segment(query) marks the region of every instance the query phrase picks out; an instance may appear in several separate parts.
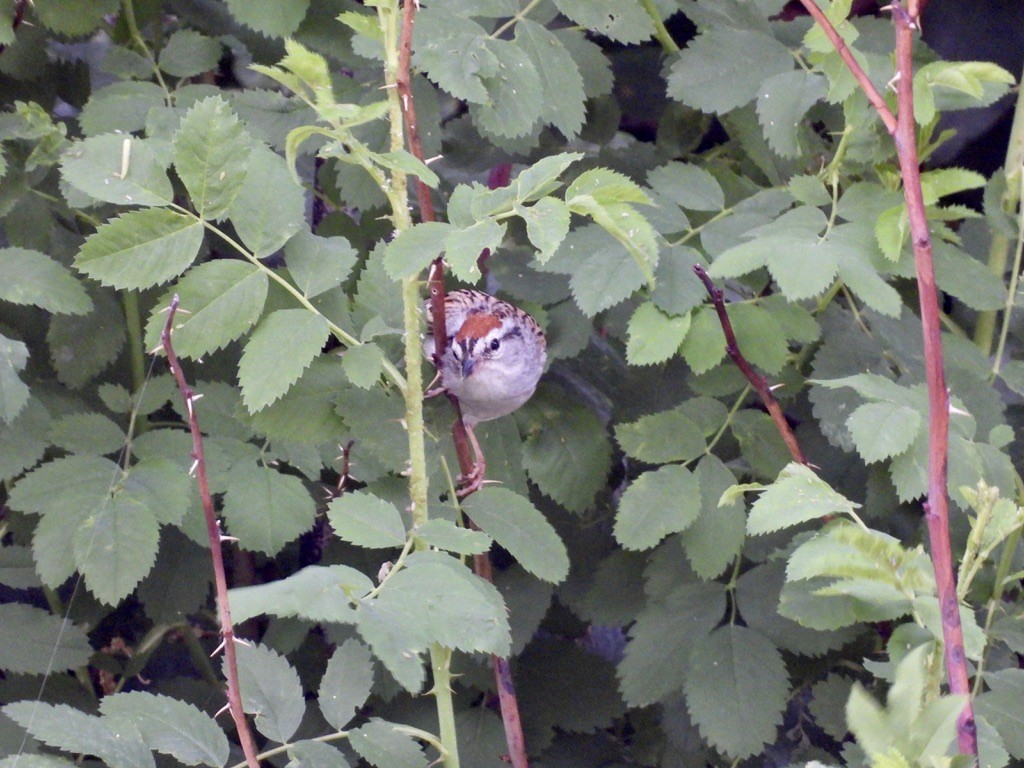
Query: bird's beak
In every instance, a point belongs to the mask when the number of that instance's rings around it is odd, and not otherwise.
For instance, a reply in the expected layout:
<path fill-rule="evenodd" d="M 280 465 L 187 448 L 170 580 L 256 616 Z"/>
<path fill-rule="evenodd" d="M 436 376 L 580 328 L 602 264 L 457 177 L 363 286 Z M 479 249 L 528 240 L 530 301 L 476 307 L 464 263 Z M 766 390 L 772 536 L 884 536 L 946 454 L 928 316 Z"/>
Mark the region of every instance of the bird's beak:
<path fill-rule="evenodd" d="M 475 359 L 467 355 L 462 358 L 461 365 L 462 378 L 467 378 L 471 374 L 475 364 Z"/>

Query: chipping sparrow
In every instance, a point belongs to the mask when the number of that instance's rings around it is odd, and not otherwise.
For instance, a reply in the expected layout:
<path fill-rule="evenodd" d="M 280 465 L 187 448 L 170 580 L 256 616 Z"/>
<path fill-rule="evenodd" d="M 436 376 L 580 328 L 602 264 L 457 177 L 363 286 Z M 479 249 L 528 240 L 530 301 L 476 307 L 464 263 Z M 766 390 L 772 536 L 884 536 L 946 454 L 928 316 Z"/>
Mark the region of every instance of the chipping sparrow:
<path fill-rule="evenodd" d="M 526 402 L 534 392 L 546 362 L 546 340 L 542 330 L 531 316 L 508 303 L 476 290 L 458 290 L 447 294 L 445 300 L 448 344 L 440 358 L 439 374 L 442 389 L 458 398 L 465 427 L 476 456 L 476 466 L 463 493 L 480 487 L 485 466 L 483 456 L 473 430 L 477 423 L 498 418 L 514 411 Z M 432 358 L 435 344 L 429 335 L 424 344 L 424 352 Z M 426 305 L 428 327 L 433 319 L 429 300 Z"/>

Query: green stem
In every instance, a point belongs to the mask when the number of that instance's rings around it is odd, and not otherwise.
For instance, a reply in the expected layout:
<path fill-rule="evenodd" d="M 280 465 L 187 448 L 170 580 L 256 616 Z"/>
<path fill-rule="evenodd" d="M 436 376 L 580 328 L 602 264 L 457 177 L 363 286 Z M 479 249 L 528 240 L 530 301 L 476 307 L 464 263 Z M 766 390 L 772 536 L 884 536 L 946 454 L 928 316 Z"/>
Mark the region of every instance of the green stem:
<path fill-rule="evenodd" d="M 1002 322 L 996 350 L 994 356 L 991 372 L 992 379 L 999 375 L 1005 350 L 1013 309 L 1018 288 L 1024 253 L 1024 230 L 1019 225 L 1011 272 L 1010 283 L 1008 288 L 1006 301 L 1004 306 Z M 1024 175 L 1017 173 L 1012 177 L 1017 187 L 1018 201 L 1024 185 Z M 1024 223 L 1024 217 L 1018 217 L 1019 223 Z M 1011 182 L 1008 176 L 1008 184 Z"/>
<path fill-rule="evenodd" d="M 450 665 L 452 653 L 451 649 L 432 643 L 430 650 L 433 680 L 432 692 L 435 696 L 437 709 L 441 744 L 445 753 L 444 759 L 446 768 L 459 768 L 459 756 L 457 750 L 452 747 L 457 744 L 455 720 L 451 687 Z"/>
<path fill-rule="evenodd" d="M 640 0 L 641 5 L 650 18 L 654 25 L 655 29 L 655 36 L 661 45 L 664 51 L 669 54 L 678 53 L 680 49 L 673 39 L 665 26 L 654 0 Z"/>
<path fill-rule="evenodd" d="M 138 26 L 134 11 L 133 0 L 123 0 L 124 18 L 130 35 L 142 54 L 147 58 L 151 65 L 157 82 L 165 94 L 165 98 L 170 104 L 171 98 L 171 92 L 162 76 L 161 71 Z"/>
<path fill-rule="evenodd" d="M 531 0 L 527 5 L 514 16 L 496 29 L 489 37 L 495 39 L 499 37 L 505 32 L 527 16 L 540 2 L 540 0 Z"/>
<path fill-rule="evenodd" d="M 1016 210 L 1021 198 L 1020 191 L 1020 178 L 1024 161 L 1024 90 L 1018 90 L 1014 116 L 1004 166 L 1006 189 L 1002 201 L 1003 210 L 1012 215 L 1016 215 Z M 1006 235 L 994 233 L 989 250 L 988 266 L 991 273 L 1001 281 L 1006 271 L 1010 242 Z M 996 310 L 988 310 L 980 313 L 975 326 L 974 341 L 986 355 L 990 354 L 995 334 L 996 320 L 997 314 Z M 1004 314 L 1003 325 L 1007 326 L 1007 320 Z"/>
<path fill-rule="evenodd" d="M 142 324 L 139 306 L 139 296 L 137 291 L 124 291 L 121 295 L 126 324 L 129 348 L 130 366 L 132 381 L 132 394 L 138 394 L 146 382 L 146 371 L 145 352 L 143 343 Z"/>
<path fill-rule="evenodd" d="M 1008 536 L 1003 545 L 1003 550 L 997 567 L 994 584 L 994 591 L 988 603 L 988 608 L 983 633 L 986 643 L 977 665 L 972 693 L 972 698 L 979 694 L 982 683 L 985 658 L 985 653 L 990 635 L 991 626 L 994 620 L 997 608 L 1002 604 L 1002 599 L 1008 579 L 1008 575 L 1022 535 L 1022 528 L 1018 527 Z"/>

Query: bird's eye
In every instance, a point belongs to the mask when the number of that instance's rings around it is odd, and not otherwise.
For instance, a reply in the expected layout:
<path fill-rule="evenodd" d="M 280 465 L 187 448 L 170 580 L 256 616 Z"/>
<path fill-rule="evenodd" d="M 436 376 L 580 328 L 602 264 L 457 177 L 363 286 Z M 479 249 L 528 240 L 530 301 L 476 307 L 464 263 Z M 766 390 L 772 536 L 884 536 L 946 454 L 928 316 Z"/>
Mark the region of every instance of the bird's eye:
<path fill-rule="evenodd" d="M 500 346 L 500 341 L 497 339 L 493 339 L 490 344 L 490 348 L 493 352 L 494 351 L 498 350 Z"/>

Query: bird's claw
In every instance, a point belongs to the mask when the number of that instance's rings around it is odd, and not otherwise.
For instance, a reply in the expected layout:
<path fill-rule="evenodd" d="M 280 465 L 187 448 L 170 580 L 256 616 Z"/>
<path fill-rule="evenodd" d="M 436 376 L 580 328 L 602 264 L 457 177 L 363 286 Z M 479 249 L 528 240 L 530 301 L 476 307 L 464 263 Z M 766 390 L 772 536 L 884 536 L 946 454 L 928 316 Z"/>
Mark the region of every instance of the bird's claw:
<path fill-rule="evenodd" d="M 473 470 L 467 474 L 457 476 L 456 481 L 460 486 L 456 492 L 457 497 L 462 499 L 481 489 L 485 483 L 485 476 L 486 464 L 482 461 L 477 461 L 474 465 Z"/>

